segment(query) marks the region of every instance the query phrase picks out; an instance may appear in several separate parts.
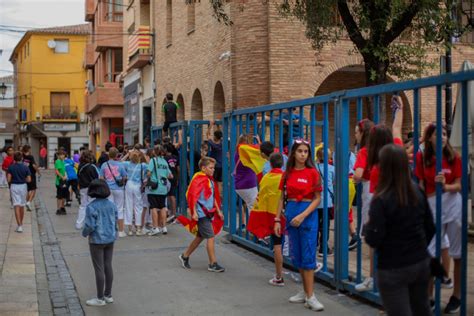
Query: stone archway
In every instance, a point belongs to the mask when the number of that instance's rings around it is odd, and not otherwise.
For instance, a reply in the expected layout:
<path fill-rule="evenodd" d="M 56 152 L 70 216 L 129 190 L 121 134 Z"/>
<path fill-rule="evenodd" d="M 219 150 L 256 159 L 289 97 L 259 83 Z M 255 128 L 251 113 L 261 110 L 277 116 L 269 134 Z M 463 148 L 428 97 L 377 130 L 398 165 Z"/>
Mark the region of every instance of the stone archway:
<path fill-rule="evenodd" d="M 364 67 L 361 65 L 348 65 L 350 66 L 345 66 L 329 74 L 321 83 L 315 93 L 315 96 L 328 94 L 336 91 L 353 89 L 365 87 L 365 78 Z M 405 93 L 401 94 L 404 104 L 403 135 L 406 135 L 412 128 L 412 114 L 410 108 L 410 104 Z M 350 130 L 351 142 L 354 143 L 354 131 L 357 121 L 357 109 L 356 100 L 351 100 L 350 107 Z M 333 141 L 335 120 L 334 113 L 334 106 L 332 103 L 329 107 L 329 125 L 330 147 L 333 147 L 334 142 Z M 381 104 L 385 104 L 387 114 L 385 124 L 392 125 L 392 118 L 390 106 L 392 95 L 385 95 L 385 100 L 381 100 Z M 322 120 L 323 116 L 323 110 L 322 106 L 318 106 L 316 113 L 317 120 Z M 367 117 L 367 111 L 363 105 L 363 118 Z M 392 78 L 388 77 L 388 82 L 395 82 Z M 362 100 L 365 105 L 366 100 Z"/>
<path fill-rule="evenodd" d="M 180 121 L 185 120 L 185 105 L 183 95 L 180 93 L 177 98 L 176 101 L 176 102 L 179 106 L 179 108 L 177 114 L 177 120 Z"/>
<path fill-rule="evenodd" d="M 213 101 L 213 115 L 214 119 L 221 118 L 222 113 L 225 112 L 225 98 L 223 86 L 221 82 L 217 81 L 216 85 L 215 85 Z"/>
<path fill-rule="evenodd" d="M 194 120 L 202 120 L 203 118 L 203 104 L 202 97 L 201 93 L 199 89 L 196 89 L 193 94 L 192 98 L 191 107 L 191 119 Z"/>

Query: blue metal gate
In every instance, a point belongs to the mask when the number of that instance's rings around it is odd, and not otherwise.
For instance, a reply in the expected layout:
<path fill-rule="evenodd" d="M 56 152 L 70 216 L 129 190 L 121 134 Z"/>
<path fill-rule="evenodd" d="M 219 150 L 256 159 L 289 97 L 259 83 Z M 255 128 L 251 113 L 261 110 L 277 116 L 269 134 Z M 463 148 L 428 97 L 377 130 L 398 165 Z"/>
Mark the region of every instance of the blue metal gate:
<path fill-rule="evenodd" d="M 242 202 L 235 192 L 235 188 L 232 173 L 235 168 L 234 156 L 239 135 L 243 133 L 258 134 L 262 140 L 269 140 L 282 149 L 290 145 L 295 136 L 304 137 L 310 141 L 312 149 L 319 141 L 328 144 L 332 136 L 335 151 L 336 169 L 334 244 L 335 255 L 331 263 L 325 252 L 323 259 L 323 269 L 317 273 L 317 277 L 330 283 L 337 288 L 361 296 L 374 302 L 380 303 L 380 298 L 376 287 L 367 292 L 357 292 L 354 285 L 363 279 L 362 266 L 363 249 L 359 242 L 355 258 L 350 259 L 348 247 L 348 227 L 349 196 L 347 174 L 349 164 L 350 138 L 351 107 L 356 107 L 353 119 L 361 120 L 363 116 L 363 104 L 366 99 L 371 100 L 374 121 L 378 123 L 382 96 L 409 92 L 413 95 L 413 113 L 414 149 L 416 154 L 419 146 L 418 140 L 420 133 L 420 96 L 423 89 L 436 88 L 437 140 L 441 144 L 442 104 L 442 87 L 446 84 L 460 84 L 462 91 L 462 103 L 456 111 L 462 111 L 462 169 L 462 276 L 461 315 L 466 315 L 467 245 L 468 209 L 468 146 L 467 119 L 468 115 L 467 82 L 474 79 L 474 72 L 464 72 L 406 82 L 396 83 L 339 92 L 307 99 L 246 109 L 239 109 L 225 114 L 223 118 L 223 132 L 224 136 L 223 149 L 223 176 L 224 182 L 223 209 L 226 213 L 226 226 L 233 241 L 242 244 L 268 256 L 272 256 L 271 246 L 259 241 L 246 231 L 243 225 L 248 217 L 249 209 L 241 213 Z M 436 219 L 437 224 L 436 253 L 440 256 L 441 208 L 441 186 L 438 184 Z M 324 186 L 323 232 L 326 237 L 330 232 L 327 224 L 328 212 L 327 206 L 328 194 L 326 186 Z M 440 316 L 440 282 L 436 281 L 436 314 Z M 328 146 L 324 146 L 324 164 L 323 177 L 327 179 Z M 441 149 L 438 145 L 437 150 L 437 172 L 441 171 Z M 329 117 L 329 110 L 332 106 L 335 117 Z M 349 269 L 351 261 L 355 261 L 355 269 Z M 326 249 L 326 238 L 323 238 L 323 249 Z M 317 120 L 317 113 L 322 114 L 322 118 Z M 358 223 L 362 222 L 358 210 Z M 330 135 L 331 125 L 335 133 Z M 357 206 L 361 205 L 359 196 Z"/>

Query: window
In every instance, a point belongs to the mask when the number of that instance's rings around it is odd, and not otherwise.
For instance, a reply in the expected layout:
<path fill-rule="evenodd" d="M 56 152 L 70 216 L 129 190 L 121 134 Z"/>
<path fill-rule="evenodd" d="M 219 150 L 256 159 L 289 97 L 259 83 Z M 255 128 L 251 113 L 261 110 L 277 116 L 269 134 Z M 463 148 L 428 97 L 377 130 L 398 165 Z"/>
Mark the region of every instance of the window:
<path fill-rule="evenodd" d="M 193 0 L 191 3 L 187 4 L 187 30 L 188 34 L 194 32 L 195 28 L 195 3 Z"/>
<path fill-rule="evenodd" d="M 106 52 L 105 75 L 104 81 L 107 82 L 116 82 L 117 77 L 119 76 L 123 69 L 123 62 L 122 57 L 123 59 L 122 49 L 110 49 Z"/>
<path fill-rule="evenodd" d="M 56 46 L 55 47 L 55 53 L 60 54 L 65 54 L 69 53 L 69 40 L 59 39 L 55 39 Z"/>
<path fill-rule="evenodd" d="M 166 45 L 169 46 L 172 44 L 172 0 L 167 0 L 166 13 Z"/>
<path fill-rule="evenodd" d="M 49 108 L 49 118 L 54 119 L 61 119 L 68 118 L 70 113 L 70 92 L 50 92 L 50 100 L 51 102 Z M 48 109 L 44 109 L 43 117 L 48 117 Z"/>
<path fill-rule="evenodd" d="M 123 20 L 123 9 L 124 5 L 123 4 L 123 0 L 110 0 L 106 2 L 103 3 L 106 7 L 106 20 L 109 22 L 122 22 Z"/>

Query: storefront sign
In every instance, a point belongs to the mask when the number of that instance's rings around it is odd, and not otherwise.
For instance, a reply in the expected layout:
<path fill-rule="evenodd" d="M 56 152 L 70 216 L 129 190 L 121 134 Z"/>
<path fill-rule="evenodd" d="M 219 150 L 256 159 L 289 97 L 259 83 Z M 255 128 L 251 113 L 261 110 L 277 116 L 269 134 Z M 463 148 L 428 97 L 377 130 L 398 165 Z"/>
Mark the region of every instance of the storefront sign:
<path fill-rule="evenodd" d="M 43 126 L 44 131 L 54 131 L 61 132 L 76 131 L 77 127 L 75 123 L 73 124 L 50 124 L 48 123 Z"/>

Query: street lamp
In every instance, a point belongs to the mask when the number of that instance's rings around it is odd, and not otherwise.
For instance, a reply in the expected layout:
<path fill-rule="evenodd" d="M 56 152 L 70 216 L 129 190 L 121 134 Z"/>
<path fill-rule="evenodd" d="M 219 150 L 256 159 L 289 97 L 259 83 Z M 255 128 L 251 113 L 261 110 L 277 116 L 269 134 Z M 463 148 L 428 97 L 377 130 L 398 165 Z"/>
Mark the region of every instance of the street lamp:
<path fill-rule="evenodd" d="M 6 87 L 5 83 L 2 83 L 0 86 L 0 94 L 2 95 L 2 99 L 4 99 L 7 91 L 7 85 Z"/>

